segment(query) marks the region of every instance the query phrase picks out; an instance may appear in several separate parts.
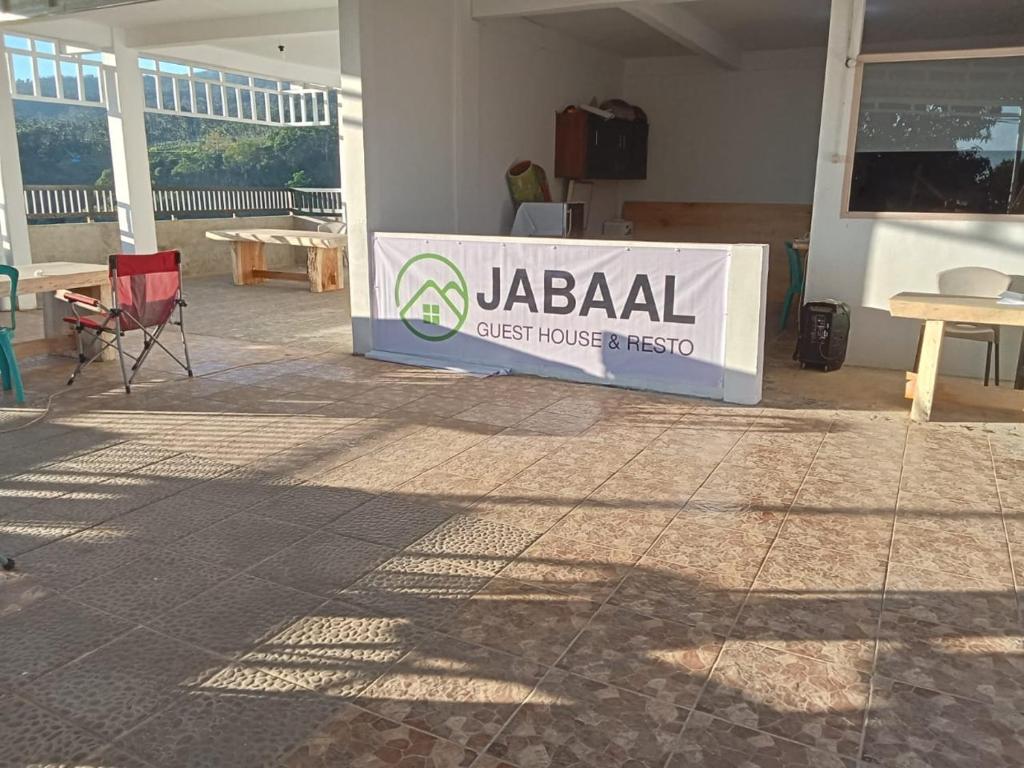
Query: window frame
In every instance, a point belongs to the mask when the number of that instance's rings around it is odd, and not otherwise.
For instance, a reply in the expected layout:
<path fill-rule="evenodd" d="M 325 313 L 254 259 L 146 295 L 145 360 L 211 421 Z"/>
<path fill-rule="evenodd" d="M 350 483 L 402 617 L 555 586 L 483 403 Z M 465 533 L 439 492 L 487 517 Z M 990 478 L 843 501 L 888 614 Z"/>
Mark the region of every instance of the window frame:
<path fill-rule="evenodd" d="M 856 60 L 844 165 L 844 173 L 840 219 L 893 220 L 984 221 L 1024 222 L 1024 213 L 917 212 L 911 211 L 854 211 L 850 209 L 853 175 L 865 64 L 1007 58 L 1024 58 L 1024 46 L 1009 47 L 961 49 L 907 52 L 873 53 L 860 54 Z"/>

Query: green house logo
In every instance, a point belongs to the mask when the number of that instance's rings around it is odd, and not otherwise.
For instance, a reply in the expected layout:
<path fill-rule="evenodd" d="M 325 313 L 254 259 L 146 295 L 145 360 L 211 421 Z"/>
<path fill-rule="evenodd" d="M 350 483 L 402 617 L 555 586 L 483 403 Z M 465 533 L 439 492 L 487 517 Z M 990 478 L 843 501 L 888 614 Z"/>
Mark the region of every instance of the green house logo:
<path fill-rule="evenodd" d="M 427 341 L 443 341 L 455 335 L 466 321 L 469 308 L 469 293 L 465 279 L 458 267 L 450 260 L 438 254 L 424 253 L 409 259 L 398 273 L 395 289 L 396 302 L 401 319 L 408 330 L 416 336 Z"/>

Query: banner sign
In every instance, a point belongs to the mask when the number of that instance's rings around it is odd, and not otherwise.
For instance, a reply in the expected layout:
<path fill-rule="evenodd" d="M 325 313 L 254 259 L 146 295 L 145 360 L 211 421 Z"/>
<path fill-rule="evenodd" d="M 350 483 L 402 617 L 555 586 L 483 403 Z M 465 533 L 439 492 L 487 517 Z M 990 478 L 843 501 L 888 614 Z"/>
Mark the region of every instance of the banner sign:
<path fill-rule="evenodd" d="M 373 334 L 375 351 L 509 369 L 518 372 L 676 393 L 722 397 L 724 376 L 726 304 L 730 250 L 728 246 L 680 246 L 634 243 L 381 234 L 375 236 Z"/>

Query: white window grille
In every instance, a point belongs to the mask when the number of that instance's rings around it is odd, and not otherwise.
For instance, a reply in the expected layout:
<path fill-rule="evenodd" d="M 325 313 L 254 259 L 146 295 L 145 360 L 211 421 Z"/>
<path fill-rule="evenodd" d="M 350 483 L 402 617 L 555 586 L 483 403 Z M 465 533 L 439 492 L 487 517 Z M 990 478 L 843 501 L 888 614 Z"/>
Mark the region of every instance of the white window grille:
<path fill-rule="evenodd" d="M 89 106 L 105 106 L 100 52 L 82 48 L 56 40 L 5 33 L 3 40 L 7 59 L 11 91 L 15 98 Z"/>
<path fill-rule="evenodd" d="M 144 57 L 139 60 L 143 78 L 146 111 L 269 125 L 301 127 L 330 125 L 332 90 L 315 86 L 265 78 L 254 75 L 217 69 L 192 63 Z"/>

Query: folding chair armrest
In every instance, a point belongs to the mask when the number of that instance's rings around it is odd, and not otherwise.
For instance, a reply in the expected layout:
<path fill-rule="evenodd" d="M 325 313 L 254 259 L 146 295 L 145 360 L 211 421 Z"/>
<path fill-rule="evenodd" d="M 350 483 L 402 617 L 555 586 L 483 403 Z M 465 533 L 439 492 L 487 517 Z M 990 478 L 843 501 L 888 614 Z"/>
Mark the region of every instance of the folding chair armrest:
<path fill-rule="evenodd" d="M 103 309 L 103 306 L 98 299 L 63 289 L 58 289 L 54 294 L 57 299 L 71 304 L 75 304 L 97 309 Z"/>

